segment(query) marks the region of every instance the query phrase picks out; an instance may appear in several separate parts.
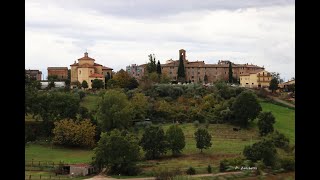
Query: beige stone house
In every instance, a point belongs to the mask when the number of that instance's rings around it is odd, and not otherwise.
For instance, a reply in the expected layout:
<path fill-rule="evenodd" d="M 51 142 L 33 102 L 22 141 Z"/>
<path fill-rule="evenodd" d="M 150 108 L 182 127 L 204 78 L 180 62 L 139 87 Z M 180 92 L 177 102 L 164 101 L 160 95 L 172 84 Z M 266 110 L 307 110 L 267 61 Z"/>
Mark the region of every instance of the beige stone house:
<path fill-rule="evenodd" d="M 89 57 L 87 52 L 85 52 L 83 57 L 78 59 L 78 62 L 75 61 L 74 63 L 70 65 L 71 67 L 71 82 L 72 84 L 78 81 L 78 82 L 82 83 L 83 81 L 87 81 L 90 90 L 92 87 L 92 81 L 95 79 L 99 79 L 103 81 L 104 83 L 105 79 L 105 77 L 109 72 L 109 75 L 111 75 L 113 69 L 102 65 L 97 63 L 95 63 L 95 59 Z"/>
<path fill-rule="evenodd" d="M 270 82 L 272 78 L 271 74 L 268 71 L 264 70 L 258 70 L 248 73 L 244 73 L 240 75 L 240 86 L 244 87 L 253 88 L 265 87 L 269 87 Z"/>

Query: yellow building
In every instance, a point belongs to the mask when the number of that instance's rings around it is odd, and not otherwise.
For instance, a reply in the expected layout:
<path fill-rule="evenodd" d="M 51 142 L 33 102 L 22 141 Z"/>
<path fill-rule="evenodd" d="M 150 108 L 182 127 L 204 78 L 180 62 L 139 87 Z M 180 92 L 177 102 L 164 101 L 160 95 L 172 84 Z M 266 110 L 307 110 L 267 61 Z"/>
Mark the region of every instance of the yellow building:
<path fill-rule="evenodd" d="M 74 62 L 74 64 L 71 64 L 71 83 L 74 84 L 74 83 L 78 82 L 82 83 L 83 81 L 87 81 L 89 89 L 93 88 L 92 87 L 92 81 L 95 79 L 99 79 L 105 82 L 105 77 L 107 74 L 111 75 L 112 73 L 113 68 L 106 67 L 100 64 L 95 63 L 93 58 L 89 57 L 87 52 L 85 52 L 83 57 L 79 59 L 78 58 L 78 63 Z"/>
<path fill-rule="evenodd" d="M 254 88 L 265 87 L 269 87 L 270 82 L 272 78 L 270 73 L 264 70 L 259 70 L 248 73 L 245 73 L 240 75 L 240 86 L 245 87 Z"/>

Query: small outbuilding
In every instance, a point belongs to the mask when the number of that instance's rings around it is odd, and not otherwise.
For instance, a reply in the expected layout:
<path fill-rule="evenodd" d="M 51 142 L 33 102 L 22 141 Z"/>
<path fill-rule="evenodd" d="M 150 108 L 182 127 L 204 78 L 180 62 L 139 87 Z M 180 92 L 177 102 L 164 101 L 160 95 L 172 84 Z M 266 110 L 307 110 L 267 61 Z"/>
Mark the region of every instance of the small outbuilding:
<path fill-rule="evenodd" d="M 90 165 L 86 164 L 72 164 L 74 165 L 70 165 L 70 175 L 77 176 L 86 176 L 91 174 L 95 172 L 94 169 L 94 167 Z"/>

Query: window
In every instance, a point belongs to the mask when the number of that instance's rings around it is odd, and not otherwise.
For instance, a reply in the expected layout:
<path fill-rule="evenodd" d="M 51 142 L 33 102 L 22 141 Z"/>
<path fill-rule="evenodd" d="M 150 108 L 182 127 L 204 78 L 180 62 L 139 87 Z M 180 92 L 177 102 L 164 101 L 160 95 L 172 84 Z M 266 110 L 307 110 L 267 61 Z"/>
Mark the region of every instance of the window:
<path fill-rule="evenodd" d="M 225 73 L 226 75 L 226 72 Z"/>
<path fill-rule="evenodd" d="M 194 76 L 193 76 L 190 78 L 194 78 Z"/>
<path fill-rule="evenodd" d="M 254 83 L 251 84 L 254 85 Z"/>
<path fill-rule="evenodd" d="M 171 70 L 170 73 L 171 74 L 172 74 Z"/>
<path fill-rule="evenodd" d="M 92 74 L 92 70 L 90 70 L 90 74 Z"/>
<path fill-rule="evenodd" d="M 200 72 L 197 73 L 200 74 Z"/>
<path fill-rule="evenodd" d="M 93 80 L 90 81 L 93 82 Z"/>
<path fill-rule="evenodd" d="M 63 80 L 63 76 L 62 74 L 62 78 Z"/>
<path fill-rule="evenodd" d="M 246 84 L 248 84 L 247 82 Z"/>
<path fill-rule="evenodd" d="M 81 74 L 81 70 L 79 70 L 79 74 Z"/>

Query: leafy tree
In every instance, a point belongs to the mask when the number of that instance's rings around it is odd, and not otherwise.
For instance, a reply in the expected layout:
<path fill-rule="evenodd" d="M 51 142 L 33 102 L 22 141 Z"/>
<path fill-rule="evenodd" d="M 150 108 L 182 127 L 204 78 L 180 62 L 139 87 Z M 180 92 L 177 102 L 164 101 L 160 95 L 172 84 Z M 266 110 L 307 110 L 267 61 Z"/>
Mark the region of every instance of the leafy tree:
<path fill-rule="evenodd" d="M 137 88 L 139 85 L 138 81 L 133 77 L 131 78 L 130 78 L 128 83 L 126 87 L 127 88 L 130 90 Z"/>
<path fill-rule="evenodd" d="M 178 71 L 177 76 L 178 74 L 177 78 L 179 82 L 185 82 L 185 77 L 186 77 L 184 64 L 183 60 L 183 56 L 181 55 L 180 54 L 179 62 Z"/>
<path fill-rule="evenodd" d="M 97 114 L 97 118 L 99 126 L 101 126 L 102 131 L 110 130 L 116 128 L 124 129 L 129 127 L 131 121 L 133 117 L 133 114 L 132 109 L 126 95 L 122 92 L 117 90 L 108 90 L 103 96 L 101 101 L 99 102 L 99 106 Z"/>
<path fill-rule="evenodd" d="M 50 89 L 55 87 L 55 84 L 53 80 L 50 80 L 48 84 L 47 88 Z"/>
<path fill-rule="evenodd" d="M 72 120 L 62 120 L 60 121 L 54 122 L 55 127 L 53 130 L 54 137 L 53 138 L 53 143 L 55 144 L 69 146 L 89 147 L 93 147 L 95 144 L 95 138 L 94 140 L 95 132 L 95 125 L 94 125 L 89 121 L 91 120 L 85 120 L 78 122 L 76 122 Z"/>
<path fill-rule="evenodd" d="M 108 71 L 105 77 L 105 87 L 107 87 L 107 84 L 108 82 L 111 78 L 111 76 L 109 72 Z"/>
<path fill-rule="evenodd" d="M 255 143 L 251 146 L 246 146 L 243 151 L 244 156 L 249 160 L 253 161 L 254 162 L 258 162 L 256 161 L 261 160 L 263 161 L 265 165 L 270 166 L 274 165 L 276 161 L 277 156 L 277 152 L 275 147 L 272 141 L 263 140 L 256 143 Z"/>
<path fill-rule="evenodd" d="M 167 74 L 163 73 L 160 75 L 160 83 L 164 83 L 162 84 L 169 83 L 170 82 L 170 78 Z"/>
<path fill-rule="evenodd" d="M 58 76 L 56 75 L 50 75 L 47 77 L 48 81 L 57 81 L 58 80 Z"/>
<path fill-rule="evenodd" d="M 147 71 L 148 73 L 157 72 L 157 67 L 155 57 L 153 53 L 153 55 L 151 54 L 147 56 L 149 57 L 149 63 L 147 65 Z"/>
<path fill-rule="evenodd" d="M 65 87 L 69 90 L 70 89 L 70 85 L 71 83 L 70 79 L 67 78 L 65 81 Z"/>
<path fill-rule="evenodd" d="M 233 83 L 233 75 L 232 66 L 232 62 L 229 62 L 229 83 Z"/>
<path fill-rule="evenodd" d="M 258 116 L 258 124 L 260 136 L 264 136 L 268 134 L 273 132 L 274 130 L 273 125 L 275 122 L 275 118 L 271 112 L 260 112 L 260 114 Z"/>
<path fill-rule="evenodd" d="M 81 83 L 82 88 L 86 89 L 87 87 L 88 89 L 88 85 L 87 81 L 83 80 L 82 85 Z"/>
<path fill-rule="evenodd" d="M 80 106 L 79 109 L 79 120 L 89 119 L 93 118 L 90 116 L 92 116 L 89 112 L 89 110 L 85 107 Z"/>
<path fill-rule="evenodd" d="M 136 164 L 140 157 L 140 148 L 138 144 L 138 139 L 134 136 L 128 133 L 121 132 L 116 129 L 108 133 L 101 133 L 101 137 L 96 148 L 94 150 L 94 154 L 93 163 L 97 168 L 101 170 L 106 167 L 106 168 L 110 169 L 110 174 L 114 174 L 135 175 L 138 173 Z"/>
<path fill-rule="evenodd" d="M 144 120 L 147 114 L 148 104 L 148 100 L 146 96 L 142 93 L 135 93 L 131 100 L 131 105 L 133 110 L 134 108 L 133 114 L 134 112 L 133 119 L 138 120 Z"/>
<path fill-rule="evenodd" d="M 98 79 L 94 79 L 92 82 L 92 88 L 95 89 L 100 89 L 104 88 L 104 84 L 102 80 Z"/>
<path fill-rule="evenodd" d="M 278 89 L 278 86 L 279 82 L 276 78 L 272 78 L 270 82 L 269 88 L 272 92 L 272 93 Z"/>
<path fill-rule="evenodd" d="M 289 148 L 289 144 L 290 142 L 289 138 L 284 135 L 284 134 L 277 131 L 274 132 L 267 135 L 266 139 L 272 141 L 274 143 L 275 147 L 280 148 L 286 150 Z"/>
<path fill-rule="evenodd" d="M 202 149 L 207 149 L 212 146 L 211 140 L 211 136 L 207 130 L 208 129 L 198 128 L 196 132 L 194 133 L 196 142 L 196 147 L 201 150 L 201 154 L 202 153 Z"/>
<path fill-rule="evenodd" d="M 206 74 L 204 77 L 204 83 L 207 84 L 208 82 L 208 76 Z"/>
<path fill-rule="evenodd" d="M 161 65 L 159 60 L 158 59 L 157 68 L 157 72 L 160 76 L 162 74 L 161 69 Z"/>
<path fill-rule="evenodd" d="M 165 154 L 167 149 L 167 143 L 166 138 L 164 132 L 162 128 L 158 126 L 148 126 L 150 127 L 146 128 L 144 133 L 140 141 L 140 144 L 143 149 L 146 153 L 145 155 L 147 159 L 154 159 L 159 158 L 161 154 Z"/>
<path fill-rule="evenodd" d="M 287 84 L 287 89 L 289 92 L 293 92 L 294 94 L 295 90 L 295 84 L 289 84 L 288 86 Z"/>
<path fill-rule="evenodd" d="M 249 120 L 254 120 L 258 115 L 262 109 L 261 106 L 258 101 L 256 95 L 251 92 L 247 91 L 243 91 L 238 95 L 232 105 L 231 109 L 233 113 L 234 117 L 234 118 L 233 122 L 243 127 L 247 127 L 248 125 Z"/>
<path fill-rule="evenodd" d="M 114 82 L 113 86 L 116 87 L 124 88 L 128 88 L 129 85 L 128 84 L 133 82 L 131 81 L 130 83 L 130 79 L 132 79 L 128 73 L 122 69 L 116 73 L 113 77 L 112 79 L 113 81 L 111 82 Z"/>
<path fill-rule="evenodd" d="M 173 126 L 172 124 L 166 132 L 166 135 L 168 143 L 168 146 L 170 150 L 171 150 L 173 155 L 179 155 L 184 147 L 185 147 L 185 138 L 184 134 L 182 130 L 178 125 L 174 124 Z"/>

